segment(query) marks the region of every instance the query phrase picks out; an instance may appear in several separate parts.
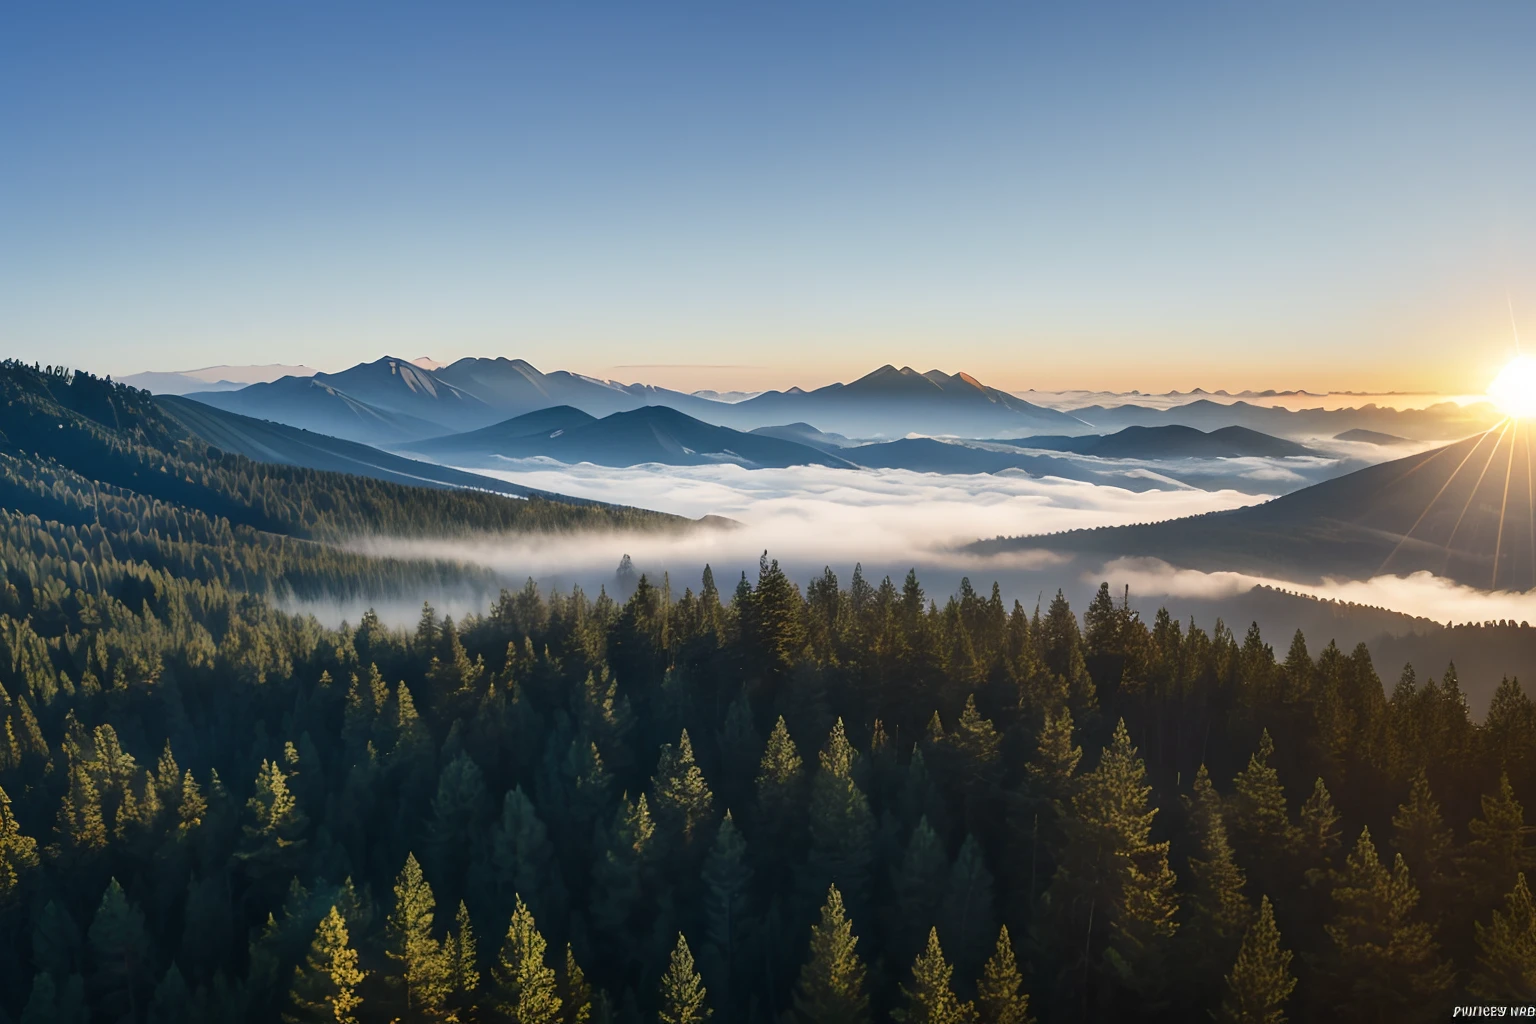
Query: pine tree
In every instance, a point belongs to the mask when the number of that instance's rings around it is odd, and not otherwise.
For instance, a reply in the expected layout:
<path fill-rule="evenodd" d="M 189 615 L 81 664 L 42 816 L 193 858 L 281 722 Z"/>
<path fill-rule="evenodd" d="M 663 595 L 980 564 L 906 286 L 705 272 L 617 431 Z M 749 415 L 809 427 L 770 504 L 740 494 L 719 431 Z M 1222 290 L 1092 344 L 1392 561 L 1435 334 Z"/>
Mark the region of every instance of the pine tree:
<path fill-rule="evenodd" d="M 1407 801 L 1400 805 L 1392 820 L 1396 851 L 1404 857 L 1415 876 L 1421 879 L 1444 873 L 1453 842 L 1452 832 L 1446 826 L 1438 803 L 1433 796 L 1426 772 L 1421 769 L 1412 780 Z"/>
<path fill-rule="evenodd" d="M 145 995 L 151 978 L 148 972 L 152 954 L 143 912 L 129 903 L 123 890 L 114 877 L 108 885 L 87 933 L 87 939 L 94 971 L 89 980 L 94 1002 L 100 1014 L 107 1019 L 134 1018 L 145 1004 Z"/>
<path fill-rule="evenodd" d="M 556 863 L 555 850 L 533 802 L 518 785 L 505 795 L 500 816 L 492 827 L 488 842 L 482 839 L 476 844 L 481 858 L 472 871 L 473 887 L 489 898 L 489 907 L 499 914 L 510 914 L 520 894 L 530 894 L 524 898 L 535 917 L 551 922 L 563 921 L 566 911 L 566 890 Z"/>
<path fill-rule="evenodd" d="M 458 894 L 470 868 L 475 850 L 483 842 L 488 801 L 482 773 L 474 761 L 466 754 L 460 754 L 445 765 L 439 775 L 436 793 L 432 800 L 432 813 L 427 826 L 428 843 L 427 854 L 433 877 L 439 881 L 441 893 L 446 899 Z"/>
<path fill-rule="evenodd" d="M 794 1011 L 801 1024 L 863 1024 L 869 1020 L 868 996 L 865 990 L 865 968 L 856 951 L 858 940 L 847 917 L 841 894 L 834 885 L 829 887 L 827 899 L 820 913 L 819 923 L 812 925 L 809 958 L 800 973 L 794 994 Z"/>
<path fill-rule="evenodd" d="M 1069 709 L 1064 706 L 1056 711 L 1046 714 L 1035 752 L 1028 767 L 1028 775 L 1032 789 L 1044 800 L 1065 800 L 1070 798 L 1072 781 L 1082 754 L 1082 748 L 1073 744 L 1073 720 Z"/>
<path fill-rule="evenodd" d="M 1003 926 L 999 932 L 995 951 L 985 965 L 977 986 L 976 1008 L 979 1024 L 1033 1024 L 1034 1019 L 1029 1010 L 1029 996 L 1024 990 L 1024 982 L 1007 928 Z"/>
<path fill-rule="evenodd" d="M 893 1019 L 904 1024 L 973 1024 L 977 1016 L 973 1004 L 961 1001 L 955 994 L 951 984 L 952 969 L 945 959 L 936 928 L 930 930 L 925 949 L 912 964 L 910 985 L 901 986 L 902 1005 L 892 1012 Z"/>
<path fill-rule="evenodd" d="M 1247 765 L 1235 778 L 1230 814 L 1226 819 L 1241 863 L 1247 866 L 1262 891 L 1279 891 L 1286 866 L 1291 861 L 1299 841 L 1297 830 L 1290 820 L 1284 792 L 1277 771 L 1269 764 L 1275 750 L 1267 728 L 1262 734 L 1258 748 Z M 1293 669 L 1288 669 L 1288 685 L 1296 685 L 1291 678 Z"/>
<path fill-rule="evenodd" d="M 1189 858 L 1190 894 L 1185 906 L 1188 925 L 1185 940 L 1190 952 L 1190 963 L 1198 968 L 1197 974 L 1213 976 L 1224 970 L 1251 920 L 1251 908 L 1244 894 L 1245 878 L 1235 859 L 1228 838 L 1220 801 L 1203 764 L 1197 773 L 1191 797 L 1188 801 L 1190 827 L 1197 845 L 1196 852 Z"/>
<path fill-rule="evenodd" d="M 105 849 L 108 843 L 108 831 L 105 823 L 99 790 L 84 765 L 75 764 L 70 771 L 70 785 L 61 803 L 56 830 L 60 836 L 62 852 L 76 865 Z"/>
<path fill-rule="evenodd" d="M 432 1015 L 441 1008 L 451 992 L 450 967 L 441 945 L 433 935 L 435 900 L 430 884 L 425 880 L 414 854 L 408 854 L 406 862 L 394 885 L 394 906 L 387 922 L 387 955 L 399 964 L 407 1013 Z"/>
<path fill-rule="evenodd" d="M 191 993 L 179 968 L 173 962 L 155 989 L 146 1016 L 146 1024 L 193 1024 L 194 1018 Z"/>
<path fill-rule="evenodd" d="M 83 941 L 80 931 L 70 914 L 55 901 L 49 900 L 38 916 L 31 936 L 32 960 L 36 969 L 49 973 L 61 985 L 71 974 L 80 970 Z"/>
<path fill-rule="evenodd" d="M 269 892 L 295 874 L 306 840 L 302 837 L 309 823 L 288 786 L 288 777 L 280 762 L 264 760 L 256 778 L 255 791 L 246 803 L 247 823 L 244 827 L 242 845 L 238 855 L 253 879 L 253 883 Z"/>
<path fill-rule="evenodd" d="M 975 978 L 987 957 L 997 924 L 994 909 L 993 877 L 986 865 L 981 846 L 974 835 L 967 835 L 950 871 L 944 898 L 938 913 L 941 938 L 953 958 L 955 967 L 965 979 Z"/>
<path fill-rule="evenodd" d="M 835 724 L 819 759 L 819 768 L 813 783 L 808 811 L 809 847 L 805 892 L 820 894 L 829 885 L 836 884 L 855 910 L 866 908 L 868 899 L 868 870 L 872 855 L 874 820 L 867 800 L 854 778 L 855 755 L 840 718 Z"/>
<path fill-rule="evenodd" d="M 780 715 L 769 737 L 762 756 L 756 781 L 756 805 L 757 826 L 764 841 L 757 846 L 765 854 L 779 855 L 793 847 L 804 817 L 804 768 L 802 759 L 790 735 L 784 718 Z"/>
<path fill-rule="evenodd" d="M 1058 909 L 1058 939 L 1067 950 L 1102 948 L 1103 963 L 1112 978 L 1149 1000 L 1166 984 L 1163 960 L 1176 931 L 1174 876 L 1168 864 L 1168 844 L 1151 841 L 1151 827 L 1158 810 L 1149 803 L 1151 788 L 1145 781 L 1145 768 L 1121 720 L 1096 769 L 1084 777 L 1072 801 L 1072 815 L 1064 822 L 1067 838 L 1050 891 L 1051 906 Z M 1096 922 L 1107 924 L 1107 943 L 1099 943 Z"/>
<path fill-rule="evenodd" d="M 1290 972 L 1292 953 L 1282 948 L 1269 897 L 1263 896 L 1258 915 L 1244 936 L 1234 964 L 1226 980 L 1226 993 L 1216 1018 L 1224 1024 L 1282 1024 L 1285 1020 L 1284 1007 L 1297 982 Z"/>
<path fill-rule="evenodd" d="M 1479 906 L 1492 906 L 1499 895 L 1513 888 L 1516 874 L 1536 867 L 1536 860 L 1528 843 L 1530 830 L 1524 823 L 1522 806 L 1515 797 L 1508 775 L 1500 775 L 1498 792 L 1481 797 L 1482 815 L 1468 824 L 1472 838 L 1465 850 L 1464 874 Z"/>
<path fill-rule="evenodd" d="M 1325 929 L 1334 946 L 1334 955 L 1329 963 L 1340 1009 L 1349 1019 L 1436 1020 L 1452 981 L 1451 969 L 1442 961 L 1428 925 L 1413 916 L 1419 897 L 1400 854 L 1391 870 L 1380 862 L 1367 828 L 1362 834 L 1340 873 L 1332 895 L 1338 911 Z"/>
<path fill-rule="evenodd" d="M 688 732 L 684 729 L 675 748 L 669 744 L 663 746 L 653 781 L 654 796 L 652 810 L 672 849 L 682 851 L 691 849 L 697 837 L 703 834 L 713 814 L 713 795 L 696 761 Z"/>
<path fill-rule="evenodd" d="M 455 929 L 445 940 L 443 952 L 449 992 L 448 1005 L 456 1011 L 467 1011 L 472 1015 L 475 997 L 480 983 L 477 944 L 468 907 L 460 900 L 455 921 Z"/>
<path fill-rule="evenodd" d="M 0 787 L 0 909 L 6 906 L 19 894 L 22 878 L 39 864 L 36 840 L 23 834 L 11 809 L 11 801 L 4 789 Z"/>
<path fill-rule="evenodd" d="M 558 991 L 555 971 L 546 964 L 547 943 L 539 932 L 532 914 L 519 896 L 493 973 L 498 1011 L 520 1024 L 556 1024 L 560 1019 L 561 1001 Z"/>
<path fill-rule="evenodd" d="M 34 978 L 31 992 L 20 1017 L 20 1024 L 91 1024 L 91 1016 L 86 1001 L 83 979 L 77 974 L 68 976 L 62 984 L 56 984 L 54 978 L 46 972 L 40 972 Z"/>
<path fill-rule="evenodd" d="M 1505 898 L 1504 911 L 1494 911 L 1490 924 L 1476 923 L 1476 940 L 1479 952 L 1470 988 L 1472 995 L 1491 1003 L 1526 1004 L 1536 1001 L 1536 911 L 1524 873 L 1519 873 L 1513 890 Z"/>
<path fill-rule="evenodd" d="M 295 967 L 289 994 L 289 1010 L 283 1014 L 283 1021 L 296 1024 L 357 1024 L 362 1001 L 357 991 L 367 974 L 358 967 L 358 953 L 349 946 L 350 939 L 346 923 L 336 906 L 332 906 L 318 925 L 303 964 Z"/>
<path fill-rule="evenodd" d="M 711 982 L 723 1007 L 733 1007 L 734 980 L 742 953 L 742 944 L 747 931 L 748 901 L 752 879 L 752 871 L 746 856 L 746 845 L 735 825 L 731 814 L 728 810 L 717 831 L 716 839 L 705 862 L 702 877 L 705 888 L 703 897 L 709 953 L 705 962 L 718 964 Z"/>
<path fill-rule="evenodd" d="M 890 926 L 887 930 L 890 955 L 899 962 L 904 962 L 921 951 L 927 932 L 936 925 L 939 908 L 944 899 L 950 866 L 939 837 L 923 816 L 912 833 L 901 864 L 893 872 Z"/>
<path fill-rule="evenodd" d="M 672 953 L 668 967 L 661 980 L 661 996 L 658 1017 L 661 1024 L 700 1024 L 711 1016 L 713 1011 L 707 1005 L 707 993 L 701 978 L 694 969 L 694 961 L 685 939 L 680 932 L 677 944 Z"/>
<path fill-rule="evenodd" d="M 594 1007 L 594 997 L 592 989 L 576 960 L 572 947 L 567 943 L 564 966 L 559 979 L 559 993 L 562 1005 L 561 1024 L 588 1024 L 593 1021 Z"/>
<path fill-rule="evenodd" d="M 1299 814 L 1299 845 L 1305 869 L 1311 872 L 1326 872 L 1332 865 L 1335 855 L 1342 843 L 1338 815 L 1324 781 L 1320 777 L 1315 780 L 1313 792 L 1303 804 Z"/>

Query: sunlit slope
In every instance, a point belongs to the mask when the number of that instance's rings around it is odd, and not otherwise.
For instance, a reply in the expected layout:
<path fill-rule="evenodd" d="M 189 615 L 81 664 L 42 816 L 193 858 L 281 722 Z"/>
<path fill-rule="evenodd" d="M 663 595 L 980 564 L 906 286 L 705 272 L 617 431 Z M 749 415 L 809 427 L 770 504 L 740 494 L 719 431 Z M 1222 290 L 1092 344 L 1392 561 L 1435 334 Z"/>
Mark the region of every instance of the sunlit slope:
<path fill-rule="evenodd" d="M 1536 521 L 1533 517 L 1532 425 L 1521 421 L 1512 422 L 1445 447 L 1364 469 L 1256 506 L 1156 524 L 1075 531 L 1043 537 L 996 538 L 973 546 L 980 552 L 1041 548 L 1116 556 L 1152 556 L 1191 568 L 1271 573 L 1293 578 L 1359 577 L 1426 570 L 1473 586 L 1523 590 L 1536 586 Z"/>

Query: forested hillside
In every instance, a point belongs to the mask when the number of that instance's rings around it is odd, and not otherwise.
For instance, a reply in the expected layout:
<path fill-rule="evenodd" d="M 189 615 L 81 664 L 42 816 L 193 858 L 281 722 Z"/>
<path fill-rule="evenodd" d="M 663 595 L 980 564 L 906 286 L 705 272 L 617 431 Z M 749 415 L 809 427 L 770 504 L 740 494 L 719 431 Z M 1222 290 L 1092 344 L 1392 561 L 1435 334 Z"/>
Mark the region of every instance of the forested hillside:
<path fill-rule="evenodd" d="M 1257 632 L 1139 617 L 1105 588 L 1079 618 L 1062 598 L 1032 610 L 970 587 L 934 601 L 917 581 L 818 578 L 799 588 L 770 558 L 722 595 L 707 567 L 695 589 L 643 580 L 628 601 L 527 587 L 456 623 L 425 607 L 414 631 L 391 630 L 371 616 L 339 630 L 275 611 L 262 596 L 278 578 L 295 588 L 351 576 L 429 591 L 434 566 L 365 560 L 314 542 L 360 528 L 426 529 L 448 514 L 480 529 L 644 520 L 638 513 L 405 487 L 226 458 L 178 435 L 138 391 L 6 367 L 0 676 L 0 1013 L 15 1021 L 186 1021 L 875 1022 L 1014 1024 L 1029 1020 L 1440 1020 L 1456 998 L 1528 1001 L 1536 984 L 1536 915 L 1524 877 L 1534 859 L 1521 805 L 1536 788 L 1536 730 L 1530 701 L 1513 681 L 1501 686 L 1483 723 L 1472 722 L 1453 667 L 1374 667 L 1367 652 L 1296 635 L 1276 650 Z"/>

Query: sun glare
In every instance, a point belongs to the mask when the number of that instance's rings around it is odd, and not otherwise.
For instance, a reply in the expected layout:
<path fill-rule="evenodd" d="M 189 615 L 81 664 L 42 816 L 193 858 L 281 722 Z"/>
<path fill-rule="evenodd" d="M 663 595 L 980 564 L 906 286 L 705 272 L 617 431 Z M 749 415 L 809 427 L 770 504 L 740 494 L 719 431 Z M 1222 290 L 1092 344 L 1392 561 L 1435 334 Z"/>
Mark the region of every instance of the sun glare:
<path fill-rule="evenodd" d="M 1515 358 L 1502 369 L 1487 388 L 1487 395 L 1508 415 L 1519 418 L 1536 418 L 1536 357 L 1521 355 Z"/>

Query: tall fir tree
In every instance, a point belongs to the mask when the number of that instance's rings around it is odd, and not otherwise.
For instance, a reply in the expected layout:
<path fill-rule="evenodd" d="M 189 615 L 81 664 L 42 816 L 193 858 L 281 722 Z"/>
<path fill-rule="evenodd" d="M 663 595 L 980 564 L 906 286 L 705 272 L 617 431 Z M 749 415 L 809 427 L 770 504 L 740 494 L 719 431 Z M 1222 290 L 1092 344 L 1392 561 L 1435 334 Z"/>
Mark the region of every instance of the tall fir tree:
<path fill-rule="evenodd" d="M 1168 842 L 1153 842 L 1150 829 L 1158 810 L 1150 803 L 1151 788 L 1145 780 L 1145 769 L 1122 719 L 1095 770 L 1084 776 L 1071 804 L 1072 813 L 1065 823 L 1066 846 L 1056 859 L 1058 866 L 1049 895 L 1058 930 L 1057 939 L 1067 949 L 1084 951 L 1080 971 L 1099 967 L 1112 982 L 1133 992 L 1142 1001 L 1156 1001 L 1167 983 L 1166 958 L 1177 930 L 1175 878 L 1168 864 Z"/>
<path fill-rule="evenodd" d="M 109 883 L 87 933 L 88 948 L 93 969 L 88 977 L 90 994 L 98 1016 L 106 1020 L 135 1019 L 145 1005 L 153 980 L 149 972 L 153 956 L 143 912 L 129 902 L 123 889 L 114 877 Z"/>
<path fill-rule="evenodd" d="M 763 842 L 756 844 L 761 853 L 777 855 L 795 846 L 803 826 L 805 793 L 805 771 L 802 759 L 782 715 L 777 720 L 764 748 L 756 780 L 756 836 L 761 835 Z"/>
<path fill-rule="evenodd" d="M 1229 814 L 1225 816 L 1240 863 L 1244 864 L 1261 891 L 1279 891 L 1297 849 L 1299 837 L 1296 827 L 1291 821 L 1284 791 L 1278 772 L 1271 764 L 1275 746 L 1266 728 L 1262 733 L 1258 746 L 1247 765 L 1235 778 Z M 1295 675 L 1300 669 L 1293 666 L 1287 669 L 1286 677 L 1294 700 Z M 1305 647 L 1298 630 L 1297 642 Z"/>
<path fill-rule="evenodd" d="M 1476 922 L 1477 966 L 1473 973 L 1469 990 L 1475 996 L 1490 1003 L 1529 1004 L 1536 1001 L 1536 910 L 1524 873 L 1519 873 L 1513 890 L 1506 896 L 1503 911 L 1495 910 L 1488 925 Z"/>
<path fill-rule="evenodd" d="M 724 1010 L 734 1007 L 735 982 L 744 954 L 744 945 L 750 931 L 749 897 L 753 878 L 746 845 L 728 810 L 717 831 L 715 841 L 705 861 L 701 878 L 705 888 L 703 896 L 708 952 L 703 958 L 717 1001 Z"/>
<path fill-rule="evenodd" d="M 336 906 L 331 906 L 319 924 L 302 963 L 295 967 L 288 997 L 288 1007 L 282 1016 L 287 1024 L 357 1024 L 363 1001 L 356 991 L 367 976 L 360 968 L 357 951 L 351 947 L 347 924 Z"/>
<path fill-rule="evenodd" d="M 702 979 L 695 969 L 694 960 L 685 938 L 680 932 L 677 943 L 671 955 L 669 964 L 661 979 L 658 1018 L 661 1024 L 701 1024 L 712 1016 L 713 1011 L 707 1004 L 707 992 Z"/>
<path fill-rule="evenodd" d="M 809 854 L 805 871 L 806 882 L 802 890 L 809 898 L 818 899 L 829 885 L 836 885 L 853 910 L 860 912 L 869 905 L 869 868 L 873 852 L 874 819 L 867 799 L 855 779 L 854 770 L 856 756 L 840 718 L 835 724 L 819 757 L 819 767 L 813 782 L 808 810 Z"/>
<path fill-rule="evenodd" d="M 23 878 L 39 864 L 36 840 L 23 834 L 12 810 L 11 801 L 4 789 L 0 787 L 0 908 L 4 908 L 19 895 Z"/>
<path fill-rule="evenodd" d="M 1189 859 L 1189 894 L 1183 906 L 1185 926 L 1181 940 L 1187 952 L 1185 963 L 1195 978 L 1207 982 L 1225 972 L 1252 918 L 1252 909 L 1244 893 L 1246 881 L 1229 842 L 1221 801 L 1203 764 L 1198 770 L 1192 792 L 1187 801 L 1189 827 L 1196 846 Z"/>
<path fill-rule="evenodd" d="M 443 1006 L 453 989 L 451 974 L 453 967 L 433 932 L 435 901 L 431 886 L 425 879 L 414 854 L 408 854 L 406 862 L 394 885 L 394 904 L 387 921 L 387 955 L 399 965 L 399 977 L 403 992 L 403 1004 L 407 1014 L 428 1017 L 436 1014 Z"/>
<path fill-rule="evenodd" d="M 1411 781 L 1408 798 L 1398 809 L 1392 820 L 1395 851 L 1404 857 L 1415 877 L 1422 880 L 1446 875 L 1453 843 L 1453 834 L 1446 825 L 1439 805 L 1432 793 L 1427 773 L 1421 768 Z"/>
<path fill-rule="evenodd" d="M 688 732 L 684 729 L 676 746 L 669 744 L 663 745 L 652 784 L 653 790 L 652 810 L 667 847 L 682 856 L 695 849 L 696 841 L 707 833 L 713 814 L 713 795 L 695 758 L 692 744 Z"/>
<path fill-rule="evenodd" d="M 981 845 L 974 835 L 967 835 L 952 866 L 938 915 L 941 938 L 965 984 L 977 977 L 990 953 L 998 924 L 994 906 L 994 879 L 986 864 Z"/>
<path fill-rule="evenodd" d="M 953 970 L 945 958 L 936 928 L 930 930 L 926 945 L 912 965 L 910 982 L 902 986 L 900 1006 L 892 1012 L 893 1019 L 903 1024 L 975 1024 L 976 1010 L 973 1004 L 959 999 L 951 983 Z"/>
<path fill-rule="evenodd" d="M 817 923 L 812 925 L 809 956 L 796 983 L 793 1001 L 795 1018 L 801 1024 L 865 1024 L 869 1019 L 869 1001 L 866 989 L 866 969 L 857 952 L 858 939 L 854 934 L 839 891 L 834 884 L 829 889 Z"/>
<path fill-rule="evenodd" d="M 1224 1024 L 1283 1024 L 1286 1018 L 1284 1008 L 1297 984 L 1291 972 L 1292 953 L 1283 947 L 1268 895 L 1261 899 L 1257 917 L 1245 933 L 1234 963 L 1226 979 L 1226 991 L 1216 1019 Z"/>
<path fill-rule="evenodd" d="M 1003 925 L 998 934 L 995 950 L 984 966 L 981 976 L 977 983 L 976 1009 L 979 1024 L 1033 1024 L 1034 1020 L 1029 1008 L 1029 997 L 1024 988 L 1024 981 L 1007 927 Z"/>
<path fill-rule="evenodd" d="M 1439 1019 L 1453 980 L 1451 968 L 1443 962 L 1429 926 L 1414 914 L 1419 895 L 1400 854 L 1391 870 L 1380 861 L 1367 828 L 1362 834 L 1338 875 L 1332 896 L 1337 910 L 1325 929 L 1334 949 L 1327 968 L 1332 979 L 1333 1005 L 1349 1019 L 1414 1021 Z"/>
<path fill-rule="evenodd" d="M 1501 773 L 1496 792 L 1481 797 L 1481 816 L 1467 824 L 1472 837 L 1465 850 L 1463 876 L 1478 908 L 1491 907 L 1499 897 L 1513 888 L 1516 874 L 1536 868 L 1536 855 L 1529 843 L 1532 830 L 1524 824 L 1522 806 L 1516 798 L 1507 773 Z"/>
<path fill-rule="evenodd" d="M 563 1024 L 588 1024 L 594 1020 L 594 993 L 577 961 L 571 945 L 567 943 L 563 969 L 560 973 L 558 988 L 562 1006 L 560 1019 Z"/>
<path fill-rule="evenodd" d="M 496 962 L 492 971 L 496 992 L 495 1001 L 498 1011 L 518 1024 L 555 1024 L 559 1021 L 562 1002 L 558 992 L 556 973 L 547 963 L 547 944 L 537 927 L 534 917 L 519 896 Z"/>
<path fill-rule="evenodd" d="M 455 919 L 455 927 L 445 940 L 443 950 L 448 990 L 447 1005 L 454 1014 L 473 1019 L 480 979 L 477 943 L 470 914 L 465 903 L 460 901 Z"/>

